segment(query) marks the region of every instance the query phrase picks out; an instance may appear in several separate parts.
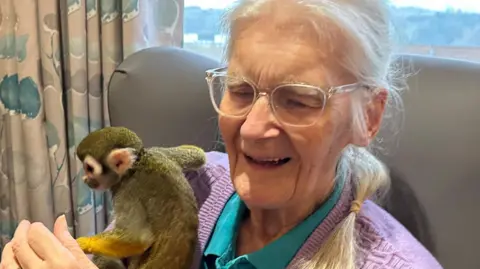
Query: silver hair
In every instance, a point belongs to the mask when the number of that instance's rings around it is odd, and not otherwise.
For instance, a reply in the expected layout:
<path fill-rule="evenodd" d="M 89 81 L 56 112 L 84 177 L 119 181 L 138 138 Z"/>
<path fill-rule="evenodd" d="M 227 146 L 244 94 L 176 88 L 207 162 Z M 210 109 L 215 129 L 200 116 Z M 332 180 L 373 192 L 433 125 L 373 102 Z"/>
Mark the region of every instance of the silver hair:
<path fill-rule="evenodd" d="M 390 135 L 397 132 L 403 121 L 403 110 L 400 92 L 407 87 L 403 76 L 402 77 L 394 56 L 393 28 L 389 18 L 389 7 L 387 2 L 382 0 L 239 0 L 236 5 L 227 11 L 224 18 L 223 25 L 228 42 L 224 55 L 226 62 L 230 58 L 231 52 L 235 44 L 235 37 L 241 29 L 238 25 L 242 21 L 260 18 L 269 10 L 264 8 L 268 4 L 279 4 L 287 2 L 301 8 L 304 13 L 293 15 L 311 25 L 319 39 L 325 40 L 332 39 L 339 31 L 348 44 L 348 53 L 344 53 L 339 61 L 343 68 L 356 78 L 360 82 L 376 85 L 387 90 L 389 94 L 382 122 L 381 134 Z M 344 149 L 340 162 L 352 172 L 355 192 L 355 199 L 354 203 L 361 204 L 367 199 L 372 199 L 375 195 L 387 190 L 390 182 L 388 169 L 375 155 L 372 150 L 378 146 L 381 141 L 377 135 L 377 140 L 368 148 L 358 147 L 351 145 Z M 356 234 L 355 230 L 356 212 L 351 212 L 331 234 L 323 246 L 310 260 L 302 262 L 300 268 L 309 269 L 354 269 L 356 260 Z M 366 99 L 357 97 L 358 101 L 352 101 L 353 135 L 365 137 L 366 133 L 365 113 L 362 101 Z"/>

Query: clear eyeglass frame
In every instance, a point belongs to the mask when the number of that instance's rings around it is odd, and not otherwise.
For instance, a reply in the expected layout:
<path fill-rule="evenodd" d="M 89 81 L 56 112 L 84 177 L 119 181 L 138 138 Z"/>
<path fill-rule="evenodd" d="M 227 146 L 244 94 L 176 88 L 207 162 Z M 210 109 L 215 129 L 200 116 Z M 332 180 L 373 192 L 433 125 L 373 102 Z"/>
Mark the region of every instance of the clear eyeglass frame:
<path fill-rule="evenodd" d="M 206 73 L 206 81 L 208 85 L 210 98 L 213 106 L 217 113 L 222 116 L 232 118 L 245 118 L 249 113 L 258 99 L 262 96 L 267 96 L 269 106 L 274 116 L 281 124 L 296 127 L 307 127 L 316 123 L 320 117 L 310 123 L 302 124 L 294 124 L 284 121 L 279 117 L 271 97 L 277 89 L 287 86 L 298 86 L 310 88 L 317 91 L 324 96 L 323 101 L 322 108 L 320 113 L 323 113 L 326 104 L 333 95 L 341 93 L 349 93 L 362 88 L 371 92 L 373 92 L 378 88 L 374 86 L 363 83 L 355 83 L 338 86 L 331 86 L 327 91 L 317 86 L 301 83 L 287 83 L 278 85 L 269 92 L 259 91 L 258 87 L 247 79 L 243 77 L 238 78 L 249 84 L 254 91 L 254 97 L 250 106 L 242 115 L 232 115 L 222 112 L 215 102 L 213 81 L 216 77 L 223 76 L 228 76 L 227 71 L 228 67 L 221 67 L 207 70 Z"/>

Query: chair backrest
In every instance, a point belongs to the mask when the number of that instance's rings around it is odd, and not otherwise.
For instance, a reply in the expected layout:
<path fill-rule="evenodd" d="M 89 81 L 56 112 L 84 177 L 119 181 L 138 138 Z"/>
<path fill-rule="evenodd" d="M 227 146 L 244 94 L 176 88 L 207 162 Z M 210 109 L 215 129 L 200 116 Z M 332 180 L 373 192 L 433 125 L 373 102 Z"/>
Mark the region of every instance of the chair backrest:
<path fill-rule="evenodd" d="M 399 222 L 403 224 L 405 228 L 411 232 L 414 237 L 418 240 L 435 256 L 437 256 L 436 244 L 430 227 L 431 225 L 425 211 L 425 208 L 417 196 L 415 191 L 412 187 L 406 180 L 404 174 L 392 167 L 390 167 L 390 172 L 391 184 L 389 192 L 381 204 L 386 211 L 393 215 Z"/>
<path fill-rule="evenodd" d="M 480 226 L 480 212 L 476 205 L 477 192 L 480 188 L 480 159 L 477 159 L 480 147 L 480 64 L 451 60 L 418 56 L 406 56 L 401 60 L 410 66 L 416 74 L 410 77 L 408 82 L 410 89 L 404 94 L 405 122 L 399 137 L 398 145 L 390 154 L 381 157 L 395 172 L 394 180 L 403 180 L 401 188 L 406 186 L 414 192 L 422 208 L 429 226 L 429 232 L 433 237 L 433 242 L 428 242 L 439 260 L 444 267 L 459 269 L 480 268 L 479 250 L 480 234 L 477 232 Z M 408 196 L 398 196 L 391 201 L 392 215 L 402 218 L 410 201 Z M 426 224 L 420 220 L 421 225 Z"/>
<path fill-rule="evenodd" d="M 480 188 L 480 173 L 476 167 L 480 162 L 475 158 L 480 149 L 480 66 L 472 63 L 416 56 L 404 56 L 403 61 L 411 64 L 418 73 L 409 79 L 410 90 L 403 96 L 406 116 L 403 130 L 399 136 L 399 147 L 393 150 L 391 155 L 380 157 L 395 171 L 392 175 L 393 186 L 391 198 L 386 206 L 387 210 L 398 219 L 434 253 L 446 269 L 450 268 L 461 269 L 480 268 L 480 260 L 476 257 L 480 235 L 475 231 L 480 225 L 480 217 L 475 206 L 476 191 Z M 109 85 L 109 107 L 112 126 L 125 126 L 137 132 L 144 140 L 146 145 L 170 146 L 189 143 L 199 145 L 208 150 L 217 149 L 216 114 L 210 103 L 204 70 L 219 66 L 218 62 L 182 49 L 162 47 L 143 50 L 128 57 L 116 70 Z"/>
<path fill-rule="evenodd" d="M 211 104 L 205 77 L 207 69 L 219 67 L 219 63 L 211 59 L 180 48 L 170 47 L 156 47 L 142 50 L 131 55 L 118 66 L 112 76 L 109 84 L 108 97 L 110 120 L 112 126 L 125 126 L 136 132 L 143 140 L 145 146 L 176 146 L 182 144 L 195 144 L 206 150 L 211 150 L 215 148 L 217 139 L 217 115 Z"/>

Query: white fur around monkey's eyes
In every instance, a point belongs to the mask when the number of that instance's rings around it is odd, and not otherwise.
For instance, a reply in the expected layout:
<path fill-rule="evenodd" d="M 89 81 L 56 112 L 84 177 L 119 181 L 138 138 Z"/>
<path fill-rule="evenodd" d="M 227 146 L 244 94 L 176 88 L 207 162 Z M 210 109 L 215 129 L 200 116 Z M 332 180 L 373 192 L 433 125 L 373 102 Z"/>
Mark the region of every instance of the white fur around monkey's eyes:
<path fill-rule="evenodd" d="M 102 166 L 99 162 L 89 155 L 85 157 L 84 162 L 84 169 L 86 173 L 90 173 L 96 176 L 98 176 L 102 175 L 103 171 Z"/>
<path fill-rule="evenodd" d="M 109 167 L 119 175 L 122 175 L 126 173 L 129 169 L 133 167 L 133 165 L 137 159 L 137 157 L 135 153 L 135 150 L 131 148 L 123 148 L 121 149 L 116 149 L 111 151 L 107 158 L 107 163 Z"/>

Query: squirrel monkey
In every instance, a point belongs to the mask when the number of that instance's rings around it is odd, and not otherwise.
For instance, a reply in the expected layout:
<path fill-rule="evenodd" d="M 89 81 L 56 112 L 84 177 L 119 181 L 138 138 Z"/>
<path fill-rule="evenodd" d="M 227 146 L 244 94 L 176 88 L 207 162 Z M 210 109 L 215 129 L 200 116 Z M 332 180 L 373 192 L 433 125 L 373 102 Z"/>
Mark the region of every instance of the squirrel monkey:
<path fill-rule="evenodd" d="M 77 149 L 77 156 L 82 161 L 85 171 L 84 182 L 91 188 L 97 190 L 111 190 L 115 215 L 115 228 L 90 237 L 81 237 L 76 240 L 85 253 L 94 254 L 94 263 L 100 268 L 124 268 L 119 259 L 130 258 L 129 268 L 154 269 L 186 269 L 191 267 L 197 241 L 198 209 L 196 199 L 192 190 L 184 175 L 186 170 L 197 170 L 205 164 L 206 158 L 204 151 L 198 147 L 187 145 L 168 148 L 153 147 L 144 149 L 141 139 L 131 130 L 121 127 L 107 127 L 90 133 L 82 140 Z"/>

